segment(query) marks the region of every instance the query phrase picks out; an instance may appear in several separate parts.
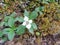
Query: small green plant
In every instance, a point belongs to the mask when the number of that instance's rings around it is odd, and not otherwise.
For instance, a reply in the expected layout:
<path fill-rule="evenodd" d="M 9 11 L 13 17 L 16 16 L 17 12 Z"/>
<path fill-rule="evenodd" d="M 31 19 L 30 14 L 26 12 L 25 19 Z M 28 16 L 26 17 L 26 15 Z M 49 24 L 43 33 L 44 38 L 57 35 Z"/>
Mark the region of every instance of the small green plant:
<path fill-rule="evenodd" d="M 26 10 L 24 10 L 24 14 L 22 18 L 22 16 L 18 17 L 18 15 L 16 18 L 16 13 L 14 11 L 13 13 L 9 15 L 5 15 L 4 19 L 0 24 L 0 26 L 3 26 L 1 27 L 5 26 L 5 28 L 1 31 L 0 32 L 0 37 L 4 36 L 2 35 L 7 35 L 7 36 L 9 40 L 13 40 L 14 36 L 16 35 L 20 35 L 24 34 L 27 29 L 29 33 L 30 32 L 32 34 L 34 34 L 34 31 L 37 30 L 37 25 L 33 20 L 37 18 L 38 15 L 38 11 L 41 15 L 42 14 L 44 13 L 42 12 L 44 8 L 45 7 L 40 7 L 42 6 L 35 8 L 35 10 L 31 12 L 30 12 Z M 15 22 L 18 21 L 20 23 L 22 23 L 17 26 L 15 26 Z M 38 32 L 37 34 L 39 35 Z"/>
<path fill-rule="evenodd" d="M 21 35 L 25 33 L 26 29 L 32 34 L 34 34 L 34 31 L 38 29 L 37 28 L 36 22 L 35 24 L 33 20 L 38 16 L 38 12 L 36 11 L 30 12 L 30 13 L 26 10 L 25 9 L 24 16 L 24 17 L 19 16 L 21 17 L 17 17 L 15 18 L 16 13 L 14 11 L 12 14 L 8 16 L 6 16 L 5 15 L 4 20 L 5 21 L 1 22 L 0 26 L 5 26 L 3 25 L 8 26 L 1 31 L 0 32 L 1 33 L 0 36 L 1 38 L 3 35 L 7 35 L 7 36 L 9 40 L 13 40 L 14 36 L 17 35 Z M 18 21 L 22 23 L 23 24 L 21 24 L 17 26 L 15 26 L 15 22 Z"/>
<path fill-rule="evenodd" d="M 17 18 L 16 20 L 23 22 L 17 29 L 17 31 L 16 31 L 19 35 L 25 32 L 25 28 L 27 28 L 27 29 L 30 33 L 34 34 L 34 30 L 37 30 L 37 25 L 31 20 L 34 19 L 38 16 L 38 15 L 36 11 L 34 11 L 30 13 L 26 10 L 25 9 L 24 15 L 24 19 L 23 17 L 19 17 L 22 19 L 20 20 Z"/>

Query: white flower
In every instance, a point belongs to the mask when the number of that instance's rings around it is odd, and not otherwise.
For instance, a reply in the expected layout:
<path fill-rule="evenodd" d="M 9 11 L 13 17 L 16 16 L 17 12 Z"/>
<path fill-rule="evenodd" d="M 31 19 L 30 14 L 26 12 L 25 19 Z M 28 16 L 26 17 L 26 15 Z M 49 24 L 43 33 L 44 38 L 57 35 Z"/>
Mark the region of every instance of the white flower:
<path fill-rule="evenodd" d="M 27 29 L 30 29 L 31 27 L 32 20 L 28 20 L 30 19 L 26 16 L 24 17 L 24 21 L 22 25 L 25 26 L 26 26 Z"/>

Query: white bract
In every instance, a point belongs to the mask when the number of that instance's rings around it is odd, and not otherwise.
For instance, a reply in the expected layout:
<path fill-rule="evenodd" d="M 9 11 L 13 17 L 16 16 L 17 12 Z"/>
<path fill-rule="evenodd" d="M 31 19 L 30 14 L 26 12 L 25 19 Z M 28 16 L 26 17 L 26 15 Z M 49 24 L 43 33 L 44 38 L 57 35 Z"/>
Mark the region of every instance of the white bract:
<path fill-rule="evenodd" d="M 26 26 L 27 29 L 30 29 L 31 27 L 32 20 L 28 20 L 30 19 L 26 16 L 24 17 L 24 21 L 22 25 L 25 26 Z"/>

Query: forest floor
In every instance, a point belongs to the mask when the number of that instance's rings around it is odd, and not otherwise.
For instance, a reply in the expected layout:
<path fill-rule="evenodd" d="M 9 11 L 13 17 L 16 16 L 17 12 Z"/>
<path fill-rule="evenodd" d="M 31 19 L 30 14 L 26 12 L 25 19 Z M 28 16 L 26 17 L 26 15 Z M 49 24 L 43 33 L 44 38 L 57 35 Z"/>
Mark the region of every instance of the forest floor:
<path fill-rule="evenodd" d="M 8 40 L 3 43 L 0 44 L 1 45 L 60 45 L 60 5 L 55 2 L 55 3 L 44 4 L 39 2 L 40 1 L 34 1 L 34 0 L 29 2 L 29 1 L 18 2 L 20 1 L 18 0 L 17 0 L 14 2 L 10 0 L 9 2 L 9 0 L 5 0 L 4 4 L 7 4 L 6 9 L 2 8 L 3 4 L 1 7 L 0 5 L 0 13 L 1 11 L 0 16 L 0 22 L 3 21 L 4 14 L 5 16 L 7 14 L 8 15 L 15 11 L 17 14 L 17 16 L 21 16 L 23 14 L 24 10 L 25 9 L 29 11 L 33 11 L 36 7 L 43 6 L 45 7 L 43 12 L 45 13 L 40 15 L 39 13 L 38 17 L 33 21 L 37 24 L 38 28 L 37 31 L 34 31 L 34 35 L 31 34 L 27 32 L 22 35 L 16 35 L 12 41 L 10 41 Z M 36 35 L 36 32 L 40 32 L 41 34 L 40 35 Z M 3 27 L 0 27 L 1 30 Z M 0 1 L 1 3 L 2 1 L 3 0 Z M 34 5 L 35 5 L 35 6 L 34 7 Z"/>

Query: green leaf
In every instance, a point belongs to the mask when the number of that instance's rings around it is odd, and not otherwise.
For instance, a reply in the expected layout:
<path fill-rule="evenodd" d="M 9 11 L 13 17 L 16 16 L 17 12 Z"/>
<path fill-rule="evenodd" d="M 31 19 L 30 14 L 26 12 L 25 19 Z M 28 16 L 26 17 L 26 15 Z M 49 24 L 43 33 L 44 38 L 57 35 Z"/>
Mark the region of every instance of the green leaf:
<path fill-rule="evenodd" d="M 31 24 L 33 29 L 37 30 L 37 25 L 34 23 Z"/>
<path fill-rule="evenodd" d="M 4 25 L 7 26 L 8 26 L 8 21 L 10 17 L 11 16 L 5 16 L 4 21 Z"/>
<path fill-rule="evenodd" d="M 29 13 L 26 9 L 24 12 L 24 16 L 25 16 L 29 17 Z"/>
<path fill-rule="evenodd" d="M 31 13 L 29 17 L 29 19 L 35 19 L 38 15 L 39 14 L 35 11 L 31 12 Z"/>
<path fill-rule="evenodd" d="M 40 11 L 39 8 L 41 7 L 37 7 L 36 9 L 35 7 L 35 11 L 39 12 Z"/>
<path fill-rule="evenodd" d="M 15 22 L 14 18 L 10 17 L 12 18 L 9 18 L 8 22 L 8 26 L 12 27 L 13 25 L 14 27 L 14 22 Z"/>
<path fill-rule="evenodd" d="M 0 32 L 0 37 L 2 37 L 3 36 L 3 32 L 1 30 Z"/>
<path fill-rule="evenodd" d="M 39 7 L 38 7 L 34 10 L 40 13 L 41 14 L 43 14 L 42 10 L 43 11 L 44 11 L 44 7 L 43 6 Z"/>
<path fill-rule="evenodd" d="M 25 29 L 26 27 L 22 25 L 21 24 L 18 28 L 17 26 L 17 31 L 15 32 L 19 35 L 23 34 L 24 32 L 25 34 Z"/>
<path fill-rule="evenodd" d="M 16 13 L 17 12 L 14 12 L 9 16 L 14 17 L 15 17 Z"/>
<path fill-rule="evenodd" d="M 4 21 L 7 22 L 9 18 L 9 16 L 5 16 Z"/>
<path fill-rule="evenodd" d="M 4 25 L 7 26 L 8 26 L 8 22 L 5 22 Z"/>
<path fill-rule="evenodd" d="M 48 4 L 48 1 L 47 3 L 48 0 L 43 0 L 43 3 Z"/>
<path fill-rule="evenodd" d="M 55 2 L 55 0 L 50 0 L 50 2 Z"/>
<path fill-rule="evenodd" d="M 17 29 L 15 28 L 17 27 L 13 26 L 11 28 L 13 31 Z"/>
<path fill-rule="evenodd" d="M 10 40 L 14 40 L 13 39 L 15 35 L 14 29 L 13 31 L 11 28 L 5 28 L 3 31 L 4 34 L 8 35 L 8 39 Z"/>
<path fill-rule="evenodd" d="M 5 23 L 6 22 L 0 22 L 0 26 L 3 26 Z"/>
<path fill-rule="evenodd" d="M 10 31 L 7 35 L 8 35 L 8 39 L 10 40 L 14 40 L 13 39 L 15 35 L 15 32 L 14 31 Z"/>
<path fill-rule="evenodd" d="M 15 21 L 24 22 L 24 21 L 23 17 L 17 17 L 15 20 Z"/>
<path fill-rule="evenodd" d="M 32 34 L 34 34 L 34 29 L 31 27 L 28 31 Z"/>
<path fill-rule="evenodd" d="M 3 28 L 3 33 L 6 34 L 7 34 L 11 31 L 13 30 L 10 28 L 5 28 L 4 30 Z"/>
<path fill-rule="evenodd" d="M 40 11 L 44 11 L 44 7 L 42 5 L 39 9 Z"/>

